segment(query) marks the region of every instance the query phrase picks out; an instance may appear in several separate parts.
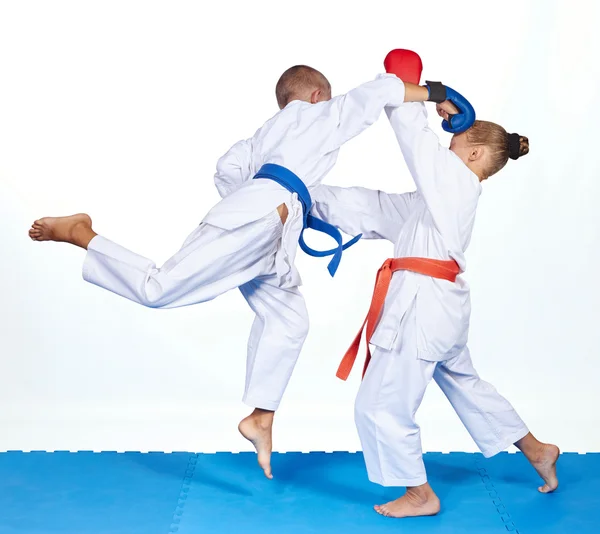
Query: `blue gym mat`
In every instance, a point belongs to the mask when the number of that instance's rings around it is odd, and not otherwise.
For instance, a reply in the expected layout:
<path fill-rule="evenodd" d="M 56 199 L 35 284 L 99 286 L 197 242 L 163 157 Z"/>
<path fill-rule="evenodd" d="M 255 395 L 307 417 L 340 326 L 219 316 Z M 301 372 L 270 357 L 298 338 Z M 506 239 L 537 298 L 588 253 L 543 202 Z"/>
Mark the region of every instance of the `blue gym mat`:
<path fill-rule="evenodd" d="M 424 455 L 430 481 L 443 503 L 439 516 L 398 520 L 379 516 L 371 507 L 398 497 L 403 490 L 381 487 L 368 482 L 361 453 L 296 453 L 274 454 L 272 463 L 275 480 L 264 479 L 253 454 L 132 453 L 42 452 L 24 453 L 16 452 L 0 453 L 0 534 L 159 534 L 238 533 L 249 534 L 374 533 L 394 532 L 460 534 L 511 533 L 520 534 L 590 534 L 600 532 L 596 519 L 600 506 L 600 498 L 595 490 L 600 483 L 600 454 L 563 454 L 559 463 L 560 488 L 554 495 L 537 494 L 538 477 L 521 454 L 501 454 L 488 461 L 478 454 L 454 453 L 450 454 L 432 453 Z"/>

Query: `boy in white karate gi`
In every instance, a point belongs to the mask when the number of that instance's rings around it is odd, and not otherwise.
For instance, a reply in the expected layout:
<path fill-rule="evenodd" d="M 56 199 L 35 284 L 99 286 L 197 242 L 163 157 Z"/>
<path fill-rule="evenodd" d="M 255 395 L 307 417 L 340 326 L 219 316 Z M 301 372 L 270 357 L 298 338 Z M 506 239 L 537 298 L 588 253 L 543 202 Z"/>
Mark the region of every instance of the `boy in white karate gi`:
<path fill-rule="evenodd" d="M 85 280 L 133 301 L 152 308 L 173 308 L 205 302 L 238 287 L 256 315 L 248 343 L 245 392 L 242 400 L 255 410 L 238 425 L 242 435 L 253 443 L 258 453 L 258 461 L 267 477 L 271 479 L 272 422 L 308 332 L 308 318 L 304 300 L 298 288 L 301 282 L 294 264 L 296 250 L 304 223 L 303 205 L 297 195 L 270 179 L 251 179 L 267 164 L 278 165 L 300 177 L 309 190 L 318 185 L 336 162 L 339 148 L 376 121 L 385 106 L 398 106 L 405 101 L 423 101 L 429 99 L 427 90 L 416 85 L 405 84 L 394 75 L 385 74 L 339 97 L 331 98 L 330 84 L 320 72 L 305 66 L 296 66 L 286 71 L 278 82 L 276 90 L 280 111 L 263 125 L 250 139 L 237 143 L 218 161 L 215 181 L 223 200 L 213 207 L 187 239 L 180 250 L 160 268 L 152 261 L 126 249 L 95 232 L 87 214 L 36 220 L 28 233 L 33 240 L 66 242 L 88 250 L 82 270 Z"/>
<path fill-rule="evenodd" d="M 440 509 L 440 501 L 428 483 L 422 456 L 420 432 L 415 416 L 429 382 L 433 378 L 447 397 L 485 457 L 490 457 L 514 444 L 522 451 L 545 482 L 538 490 L 547 494 L 557 489 L 556 463 L 560 452 L 557 446 L 539 442 L 530 432 L 511 405 L 488 383 L 480 379 L 472 364 L 467 342 L 471 307 L 468 284 L 457 275 L 466 269 L 465 252 L 470 241 L 482 182 L 502 169 L 509 158 L 516 159 L 528 153 L 529 143 L 526 137 L 508 133 L 498 124 L 477 120 L 469 130 L 453 137 L 449 149 L 441 146 L 435 133 L 429 129 L 425 106 L 419 102 L 387 107 L 386 112 L 417 188 L 415 192 L 394 195 L 362 188 L 341 188 L 322 185 L 313 194 L 314 214 L 352 235 L 360 231 L 365 238 L 391 240 L 395 245 L 395 259 L 386 261 L 380 270 L 367 323 L 367 342 L 375 347 L 371 358 L 369 348 L 364 377 L 355 403 L 355 417 L 370 481 L 386 486 L 404 486 L 408 489 L 402 498 L 374 508 L 379 514 L 392 517 L 435 515 Z M 362 329 L 338 369 L 338 377 L 346 379 L 355 360 Z M 438 112 L 445 120 L 457 110 L 448 101 L 438 105 Z M 420 70 L 408 79 L 419 80 Z"/>

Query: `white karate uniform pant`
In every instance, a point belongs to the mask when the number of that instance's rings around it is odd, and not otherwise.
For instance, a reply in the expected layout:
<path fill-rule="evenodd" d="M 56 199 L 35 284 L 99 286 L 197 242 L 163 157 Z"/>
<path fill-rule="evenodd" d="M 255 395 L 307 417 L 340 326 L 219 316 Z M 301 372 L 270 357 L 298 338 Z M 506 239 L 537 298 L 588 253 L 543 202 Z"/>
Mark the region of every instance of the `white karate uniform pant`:
<path fill-rule="evenodd" d="M 152 261 L 98 235 L 90 242 L 83 269 L 84 280 L 148 307 L 157 308 L 181 307 L 208 301 L 232 289 L 239 287 L 244 297 L 256 315 L 248 343 L 246 380 L 243 401 L 250 406 L 270 410 L 276 410 L 287 385 L 308 332 L 308 315 L 304 299 L 297 287 L 283 288 L 278 286 L 275 268 L 275 254 L 281 240 L 283 226 L 278 213 L 274 211 L 266 217 L 232 230 L 226 230 L 203 223 L 192 232 L 180 250 L 159 269 Z"/>
<path fill-rule="evenodd" d="M 399 334 L 391 351 L 376 347 L 358 394 L 355 405 L 355 418 L 370 481 L 385 486 L 405 486 L 412 487 L 424 484 L 427 480 L 422 454 L 419 425 L 415 422 L 415 414 L 421 403 L 427 386 L 432 377 L 443 391 L 484 456 L 490 458 L 528 434 L 528 429 L 509 402 L 498 393 L 492 385 L 480 379 L 472 364 L 468 348 L 453 358 L 442 362 L 427 361 L 417 358 L 414 308 L 406 313 L 401 322 Z"/>

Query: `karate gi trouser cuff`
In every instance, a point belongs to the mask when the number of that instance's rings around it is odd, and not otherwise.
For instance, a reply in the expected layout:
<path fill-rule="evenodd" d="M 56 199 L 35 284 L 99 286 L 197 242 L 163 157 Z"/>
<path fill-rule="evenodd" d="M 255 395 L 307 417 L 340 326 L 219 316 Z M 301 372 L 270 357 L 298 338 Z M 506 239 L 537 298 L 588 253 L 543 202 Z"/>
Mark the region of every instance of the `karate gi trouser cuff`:
<path fill-rule="evenodd" d="M 415 487 L 423 485 L 427 482 L 427 476 L 424 474 L 420 477 L 409 479 L 405 479 L 385 477 L 376 477 L 369 474 L 368 477 L 371 482 L 378 484 L 385 487 Z"/>
<path fill-rule="evenodd" d="M 242 400 L 243 403 L 250 407 L 262 409 L 264 410 L 275 411 L 278 409 L 280 402 L 278 401 L 273 401 L 263 400 L 255 398 L 251 398 L 246 396 L 244 396 Z"/>
<path fill-rule="evenodd" d="M 515 443 L 527 435 L 529 432 L 528 428 L 524 426 L 517 431 L 503 438 L 496 446 L 491 448 L 481 449 L 482 454 L 485 458 L 489 458 L 494 456 L 499 453 L 505 450 L 511 445 Z"/>

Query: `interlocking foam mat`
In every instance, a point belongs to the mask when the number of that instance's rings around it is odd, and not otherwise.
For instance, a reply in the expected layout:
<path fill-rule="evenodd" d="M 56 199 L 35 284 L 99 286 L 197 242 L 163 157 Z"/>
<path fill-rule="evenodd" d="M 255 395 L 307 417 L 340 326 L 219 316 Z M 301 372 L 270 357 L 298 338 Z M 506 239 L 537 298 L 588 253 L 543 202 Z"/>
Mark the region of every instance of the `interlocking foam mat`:
<path fill-rule="evenodd" d="M 235 533 L 252 534 L 369 533 L 463 533 L 578 534 L 599 533 L 600 494 L 596 490 L 600 484 L 600 454 L 563 454 L 559 462 L 560 488 L 552 495 L 540 495 L 536 489 L 540 482 L 535 472 L 521 454 L 501 454 L 487 461 L 479 454 L 455 453 L 429 453 L 424 456 L 429 480 L 442 502 L 442 512 L 435 517 L 402 519 L 385 518 L 375 513 L 372 507 L 401 496 L 403 489 L 380 487 L 368 481 L 361 453 L 285 453 L 273 455 L 274 481 L 264 478 L 252 453 L 197 454 L 193 453 L 35 452 L 14 452 L 0 453 L 0 534 L 162 534 Z"/>

